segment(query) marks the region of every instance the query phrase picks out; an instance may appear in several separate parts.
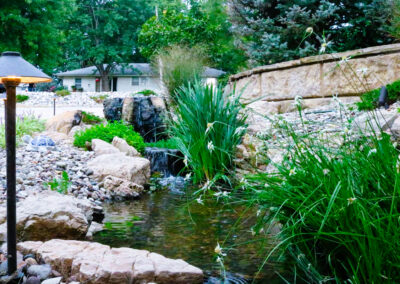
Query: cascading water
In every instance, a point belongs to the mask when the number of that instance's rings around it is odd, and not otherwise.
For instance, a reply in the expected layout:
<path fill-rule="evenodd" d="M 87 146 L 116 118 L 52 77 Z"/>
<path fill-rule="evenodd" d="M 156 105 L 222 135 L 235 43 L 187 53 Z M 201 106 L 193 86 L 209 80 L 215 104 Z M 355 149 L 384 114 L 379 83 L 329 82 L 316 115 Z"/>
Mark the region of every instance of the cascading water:
<path fill-rule="evenodd" d="M 162 174 L 166 177 L 171 176 L 175 176 L 179 175 L 184 166 L 183 164 L 181 155 L 179 151 L 174 149 L 159 148 L 151 147 L 146 147 L 145 152 L 145 157 L 150 160 L 151 164 L 151 169 L 152 173 L 158 172 Z"/>

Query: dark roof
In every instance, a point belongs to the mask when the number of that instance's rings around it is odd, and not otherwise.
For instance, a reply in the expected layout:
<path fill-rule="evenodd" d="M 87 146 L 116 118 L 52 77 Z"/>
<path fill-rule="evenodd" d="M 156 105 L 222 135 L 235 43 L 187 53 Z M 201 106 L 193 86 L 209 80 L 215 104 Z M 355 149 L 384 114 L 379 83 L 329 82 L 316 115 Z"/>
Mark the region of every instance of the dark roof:
<path fill-rule="evenodd" d="M 111 75 L 118 76 L 156 76 L 149 63 L 128 63 L 130 64 L 117 65 Z M 99 72 L 95 66 L 88 67 L 69 71 L 59 73 L 55 74 L 59 77 L 65 77 L 88 76 L 99 76 Z M 205 67 L 205 70 L 202 77 L 209 78 L 217 78 L 226 73 L 225 72 L 214 68 Z"/>

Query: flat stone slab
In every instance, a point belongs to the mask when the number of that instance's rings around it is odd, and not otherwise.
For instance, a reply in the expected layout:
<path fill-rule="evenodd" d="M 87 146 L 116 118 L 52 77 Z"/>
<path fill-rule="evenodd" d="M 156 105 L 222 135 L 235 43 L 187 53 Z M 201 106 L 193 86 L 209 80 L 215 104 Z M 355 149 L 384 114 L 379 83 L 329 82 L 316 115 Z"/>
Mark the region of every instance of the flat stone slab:
<path fill-rule="evenodd" d="M 32 241 L 22 242 L 18 244 L 18 250 L 25 254 L 34 253 L 37 259 L 42 259 L 46 263 L 51 265 L 53 269 L 61 273 L 65 281 L 78 281 L 82 283 L 116 284 L 133 283 L 147 283 L 154 282 L 159 284 L 162 283 L 203 283 L 203 274 L 202 270 L 180 259 L 176 260 L 167 258 L 159 254 L 147 251 L 128 248 L 112 248 L 108 246 L 93 242 L 54 239 L 46 242 L 38 242 Z"/>

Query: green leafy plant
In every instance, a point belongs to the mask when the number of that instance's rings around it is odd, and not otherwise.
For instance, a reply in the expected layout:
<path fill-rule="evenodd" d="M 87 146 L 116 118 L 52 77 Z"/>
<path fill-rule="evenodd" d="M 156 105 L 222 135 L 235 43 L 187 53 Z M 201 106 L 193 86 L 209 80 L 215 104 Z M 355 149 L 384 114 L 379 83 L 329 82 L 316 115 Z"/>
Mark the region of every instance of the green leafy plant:
<path fill-rule="evenodd" d="M 377 133 L 371 135 L 351 136 L 351 132 L 345 130 L 340 134 L 342 143 L 330 136 L 316 136 L 306 131 L 297 132 L 287 123 L 280 121 L 283 126 L 276 135 L 282 134 L 280 140 L 282 144 L 283 162 L 275 165 L 276 174 L 261 173 L 246 177 L 248 190 L 247 202 L 253 206 L 257 204 L 261 208 L 258 222 L 253 229 L 258 233 L 262 228 L 268 233 L 278 222 L 280 227 L 275 247 L 268 253 L 266 263 L 274 252 L 280 252 L 282 256 L 293 260 L 295 273 L 308 283 L 320 283 L 328 281 L 345 284 L 349 280 L 353 283 L 396 283 L 400 281 L 399 267 L 400 263 L 400 248 L 398 241 L 400 234 L 399 212 L 400 189 L 400 165 L 399 152 L 386 133 Z"/>
<path fill-rule="evenodd" d="M 195 181 L 199 182 L 205 180 L 209 181 L 220 179 L 227 175 L 232 165 L 237 145 L 239 145 L 246 130 L 246 115 L 243 111 L 243 106 L 239 103 L 240 96 L 235 95 L 234 91 L 230 93 L 225 93 L 221 86 L 209 86 L 198 81 L 193 84 L 181 88 L 177 91 L 176 102 L 176 119 L 170 121 L 170 127 L 171 135 L 176 141 L 177 148 L 181 151 L 185 158 L 184 162 L 191 171 L 193 171 Z"/>
<path fill-rule="evenodd" d="M 67 96 L 71 94 L 70 91 L 69 91 L 65 89 L 61 89 L 63 90 L 58 90 L 55 92 L 57 96 L 62 97 L 63 97 Z"/>
<path fill-rule="evenodd" d="M 67 194 L 68 192 L 68 190 L 71 184 L 68 173 L 65 171 L 63 171 L 61 177 L 61 179 L 58 179 L 54 178 L 53 181 L 52 181 L 45 183 L 44 184 L 45 187 L 63 194 Z"/>
<path fill-rule="evenodd" d="M 22 141 L 22 137 L 25 135 L 31 135 L 35 133 L 42 132 L 45 128 L 45 123 L 44 121 L 39 119 L 32 116 L 28 116 L 24 117 L 22 116 L 18 116 L 16 120 L 16 142 L 18 146 Z M 5 126 L 4 124 L 0 124 L 0 147 L 5 148 Z"/>
<path fill-rule="evenodd" d="M 171 97 L 175 102 L 177 94 L 176 91 L 182 86 L 186 86 L 189 84 L 193 84 L 203 73 L 205 61 L 204 56 L 200 50 L 195 48 L 190 48 L 178 46 L 173 46 L 163 50 L 153 61 L 152 63 L 156 70 L 161 70 L 163 77 L 163 81 Z"/>
<path fill-rule="evenodd" d="M 91 96 L 89 97 L 97 103 L 103 103 L 105 99 L 106 100 L 109 96 L 106 94 L 101 94 L 103 95 L 95 96 Z"/>
<path fill-rule="evenodd" d="M 116 121 L 105 125 L 99 124 L 87 129 L 83 131 L 77 132 L 74 137 L 74 146 L 82 148 L 86 148 L 86 142 L 90 143 L 94 139 L 100 139 L 105 141 L 111 143 L 114 137 L 117 136 L 125 140 L 130 145 L 134 147 L 138 152 L 143 152 L 145 146 L 143 138 L 136 132 L 134 130 L 132 126 L 124 124 L 122 121 Z"/>
<path fill-rule="evenodd" d="M 104 119 L 92 113 L 88 112 L 82 111 L 82 119 L 83 123 L 88 124 L 98 124 L 103 122 L 104 120 Z"/>
<path fill-rule="evenodd" d="M 29 96 L 28 95 L 24 95 L 18 94 L 16 96 L 16 101 L 17 103 L 21 103 L 25 101 L 29 100 Z"/>
<path fill-rule="evenodd" d="M 166 148 L 169 149 L 178 149 L 177 140 L 173 138 L 171 138 L 167 140 L 160 140 L 156 142 L 150 142 L 146 143 L 146 147 Z"/>
<path fill-rule="evenodd" d="M 146 96 L 154 96 L 158 95 L 152 90 L 150 90 L 146 89 L 148 90 L 143 90 L 136 93 L 137 94 L 143 95 Z"/>
<path fill-rule="evenodd" d="M 361 95 L 361 102 L 356 103 L 358 110 L 371 110 L 375 109 L 378 105 L 378 102 L 380 94 L 380 89 L 376 89 L 365 93 Z M 393 103 L 394 102 L 400 98 L 400 80 L 387 85 L 386 87 L 388 92 L 388 95 L 389 103 Z"/>

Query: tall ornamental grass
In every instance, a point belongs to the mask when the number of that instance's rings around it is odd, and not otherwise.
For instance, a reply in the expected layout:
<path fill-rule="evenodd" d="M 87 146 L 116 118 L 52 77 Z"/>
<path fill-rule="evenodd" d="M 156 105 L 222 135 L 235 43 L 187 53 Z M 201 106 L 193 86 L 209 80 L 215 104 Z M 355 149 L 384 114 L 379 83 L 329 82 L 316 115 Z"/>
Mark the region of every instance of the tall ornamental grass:
<path fill-rule="evenodd" d="M 176 101 L 177 91 L 181 86 L 186 86 L 189 84 L 193 84 L 197 79 L 201 77 L 204 70 L 205 60 L 205 56 L 201 50 L 197 48 L 192 48 L 174 45 L 161 51 L 153 60 L 152 63 L 157 72 L 162 72 L 162 79 L 164 84 L 167 89 L 169 94 L 174 102 Z"/>
<path fill-rule="evenodd" d="M 19 145 L 22 143 L 22 137 L 25 135 L 31 135 L 35 133 L 42 132 L 45 128 L 45 122 L 42 120 L 33 116 L 34 115 L 30 115 L 26 116 L 17 116 L 16 121 L 16 144 Z M 5 148 L 5 123 L 4 125 L 2 120 L 0 123 L 0 147 Z"/>
<path fill-rule="evenodd" d="M 286 147 L 287 153 L 282 164 L 275 165 L 277 170 L 275 174 L 260 173 L 247 178 L 250 190 L 249 202 L 258 203 L 265 211 L 259 221 L 258 229 L 267 225 L 274 226 L 278 222 L 281 227 L 276 246 L 270 253 L 279 252 L 293 260 L 297 277 L 308 283 L 400 283 L 400 206 L 399 202 L 400 168 L 399 152 L 396 143 L 392 142 L 389 135 L 382 133 L 380 135 L 349 137 L 347 128 L 339 138 L 311 136 L 307 134 L 299 134 L 288 126 L 285 131 L 288 138 Z"/>
<path fill-rule="evenodd" d="M 246 116 L 239 101 L 240 97 L 233 92 L 225 93 L 221 86 L 210 86 L 198 81 L 193 84 L 181 88 L 177 91 L 176 102 L 176 119 L 170 121 L 170 125 L 171 137 L 175 138 L 177 147 L 184 155 L 184 163 L 194 175 L 195 182 L 205 181 L 203 180 L 211 181 L 227 177 L 232 166 L 236 148 L 240 143 L 242 137 L 246 130 Z"/>

